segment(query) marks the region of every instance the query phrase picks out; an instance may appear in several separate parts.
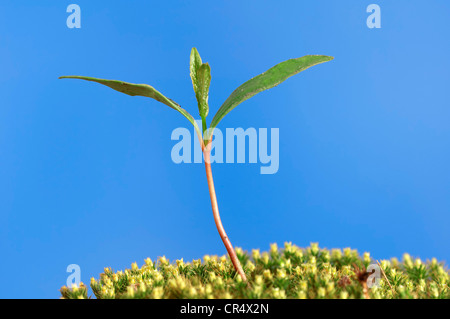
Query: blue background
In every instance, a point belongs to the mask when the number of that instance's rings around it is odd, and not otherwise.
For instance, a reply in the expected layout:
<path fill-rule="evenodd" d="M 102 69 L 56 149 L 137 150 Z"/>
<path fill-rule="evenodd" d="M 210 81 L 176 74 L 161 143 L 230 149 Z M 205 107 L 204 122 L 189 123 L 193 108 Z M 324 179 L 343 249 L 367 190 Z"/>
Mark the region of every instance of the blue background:
<path fill-rule="evenodd" d="M 81 7 L 82 29 L 69 29 L 66 25 L 68 1 L 9 1 L 0 1 L 0 153 L 0 297 L 39 298 L 59 298 L 58 289 L 66 283 L 68 264 L 80 264 L 82 282 L 98 276 L 106 265 L 120 270 L 147 257 L 191 260 L 205 255 L 226 253 L 214 226 L 203 164 L 174 164 L 171 159 L 171 130 L 190 125 L 180 114 L 153 100 L 123 95 L 94 83 L 57 79 L 60 75 L 76 74 L 151 84 L 196 116 L 197 108 L 188 69 L 190 48 L 195 46 L 212 68 L 209 120 L 228 95 L 241 83 L 286 59 L 311 54 L 333 55 L 336 60 L 313 68 L 241 104 L 220 123 L 220 127 L 280 128 L 280 169 L 276 175 L 259 175 L 260 164 L 218 164 L 213 167 L 222 219 L 233 244 L 248 250 L 255 248 L 267 249 L 270 243 L 290 241 L 302 247 L 316 241 L 323 247 L 350 247 L 369 252 L 378 260 L 404 254 L 449 261 L 450 191 L 449 27 L 450 5 L 449 1 L 376 1 L 382 9 L 382 29 L 369 29 L 366 24 L 368 1 L 195 1 L 75 1 Z"/>

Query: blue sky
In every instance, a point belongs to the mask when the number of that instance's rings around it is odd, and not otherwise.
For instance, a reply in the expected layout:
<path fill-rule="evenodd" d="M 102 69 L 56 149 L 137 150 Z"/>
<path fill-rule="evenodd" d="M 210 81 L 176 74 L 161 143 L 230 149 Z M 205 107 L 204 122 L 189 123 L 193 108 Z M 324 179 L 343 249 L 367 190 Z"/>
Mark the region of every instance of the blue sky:
<path fill-rule="evenodd" d="M 62 75 L 75 74 L 151 84 L 194 114 L 198 114 L 189 74 L 189 51 L 194 45 L 212 68 L 209 120 L 235 87 L 283 60 L 310 54 L 333 55 L 335 60 L 303 72 L 270 91 L 262 93 L 238 106 L 220 123 L 220 127 L 280 128 L 280 167 L 277 175 L 259 175 L 260 164 L 216 164 L 213 168 L 222 220 L 233 244 L 248 250 L 255 248 L 267 249 L 270 243 L 290 241 L 302 247 L 317 241 L 323 248 L 348 247 L 371 252 L 376 259 L 399 257 L 405 252 L 425 259 L 434 257 L 449 262 L 450 185 L 449 32 L 447 21 L 450 14 L 449 1 L 380 1 L 382 29 L 369 29 L 366 24 L 368 1 L 195 1 L 75 1 L 81 8 L 81 30 L 66 27 L 68 1 L 1 1 L 0 13 L 0 271 L 3 275 L 0 298 L 59 298 L 58 289 L 66 283 L 68 264 L 78 264 L 85 283 L 109 266 L 120 270 L 147 257 L 191 260 L 207 254 L 226 253 L 214 225 L 203 164 L 173 164 L 170 155 L 175 142 L 170 139 L 173 128 L 190 126 L 180 114 L 151 99 L 127 96 L 92 83 L 56 79 Z"/>

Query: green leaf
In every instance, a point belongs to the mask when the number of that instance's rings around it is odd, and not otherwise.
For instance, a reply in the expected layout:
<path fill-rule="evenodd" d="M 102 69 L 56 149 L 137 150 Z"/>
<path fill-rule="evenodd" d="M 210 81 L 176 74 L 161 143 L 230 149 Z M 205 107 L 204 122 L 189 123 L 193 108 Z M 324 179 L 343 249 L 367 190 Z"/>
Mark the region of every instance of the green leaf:
<path fill-rule="evenodd" d="M 190 76 L 193 84 L 194 92 L 197 93 L 198 89 L 197 71 L 202 64 L 202 61 L 200 56 L 196 48 L 195 47 L 191 49 L 190 62 Z"/>
<path fill-rule="evenodd" d="M 198 90 L 196 93 L 196 97 L 198 102 L 199 112 L 201 117 L 204 118 L 208 115 L 209 111 L 208 100 L 209 89 L 211 80 L 211 71 L 210 67 L 208 63 L 200 65 L 197 71 Z"/>
<path fill-rule="evenodd" d="M 234 91 L 232 93 L 223 104 L 215 115 L 211 123 L 211 132 L 223 118 L 227 114 L 239 104 L 260 92 L 267 90 L 276 86 L 290 77 L 312 66 L 332 60 L 334 57 L 319 55 L 308 55 L 303 57 L 289 60 L 279 63 L 265 72 L 251 79 L 240 86 Z"/>
<path fill-rule="evenodd" d="M 137 84 L 129 83 L 121 81 L 100 79 L 96 78 L 80 76 L 63 76 L 59 79 L 78 79 L 95 82 L 109 87 L 115 90 L 128 95 L 133 96 L 140 96 L 149 97 L 154 99 L 166 105 L 179 112 L 189 120 L 194 126 L 198 134 L 200 131 L 197 124 L 192 116 L 184 109 L 178 104 L 172 100 L 166 97 L 158 91 L 151 86 L 146 84 Z"/>
<path fill-rule="evenodd" d="M 208 114 L 209 110 L 208 101 L 208 97 L 209 89 L 211 78 L 211 71 L 210 67 L 208 63 L 202 63 L 202 60 L 195 46 L 191 51 L 190 60 L 190 74 L 193 85 L 194 90 L 198 104 L 199 113 L 203 120 Z"/>

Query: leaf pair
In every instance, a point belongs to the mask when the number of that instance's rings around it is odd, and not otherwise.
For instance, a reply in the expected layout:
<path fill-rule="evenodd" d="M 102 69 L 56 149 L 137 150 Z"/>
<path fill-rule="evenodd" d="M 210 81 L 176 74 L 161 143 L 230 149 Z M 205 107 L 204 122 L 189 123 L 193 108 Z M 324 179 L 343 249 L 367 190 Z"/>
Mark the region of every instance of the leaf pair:
<path fill-rule="evenodd" d="M 178 104 L 165 96 L 151 86 L 146 84 L 135 84 L 119 81 L 80 76 L 64 76 L 59 78 L 66 78 L 79 79 L 96 82 L 102 84 L 120 92 L 133 96 L 143 96 L 152 98 L 178 111 L 189 120 L 194 127 L 199 137 L 200 141 L 208 141 L 212 137 L 214 129 L 224 117 L 226 115 L 239 104 L 260 92 L 264 91 L 276 86 L 290 77 L 315 65 L 330 61 L 334 57 L 319 55 L 308 55 L 303 57 L 289 60 L 279 63 L 265 72 L 251 79 L 240 86 L 231 94 L 219 109 L 213 118 L 210 127 L 206 136 L 203 136 L 202 132 L 192 116 Z M 208 63 L 203 63 L 197 50 L 194 47 L 191 52 L 190 61 L 190 74 L 198 103 L 199 112 L 203 123 L 203 132 L 206 132 L 206 123 L 205 119 L 209 112 L 208 99 L 209 88 L 211 79 L 210 67 Z"/>

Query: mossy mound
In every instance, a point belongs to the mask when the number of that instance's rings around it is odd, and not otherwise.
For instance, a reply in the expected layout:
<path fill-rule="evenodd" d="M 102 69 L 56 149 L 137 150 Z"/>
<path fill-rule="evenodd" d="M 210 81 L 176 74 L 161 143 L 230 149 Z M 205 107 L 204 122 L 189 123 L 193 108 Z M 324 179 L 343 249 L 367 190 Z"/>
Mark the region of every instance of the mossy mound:
<path fill-rule="evenodd" d="M 90 286 L 97 299 L 131 298 L 186 298 L 190 299 L 199 298 L 312 298 L 336 299 L 359 298 L 388 299 L 395 298 L 450 298 L 449 282 L 449 270 L 435 259 L 424 262 L 419 259 L 414 259 L 408 254 L 404 254 L 401 262 L 397 259 L 374 261 L 367 252 L 360 256 L 357 251 L 349 248 L 341 249 L 321 249 L 314 242 L 308 248 L 300 248 L 287 242 L 281 250 L 276 244 L 272 244 L 268 253 L 253 249 L 250 255 L 237 247 L 236 251 L 248 278 L 249 284 L 244 283 L 236 272 L 227 256 L 204 256 L 203 261 L 199 259 L 184 263 L 183 259 L 170 263 L 165 257 L 161 257 L 155 262 L 148 258 L 141 268 L 134 262 L 129 269 L 116 272 L 106 267 L 98 280 L 92 278 Z M 81 283 L 79 287 L 61 288 L 62 297 L 70 299 L 87 298 L 87 287 Z"/>

